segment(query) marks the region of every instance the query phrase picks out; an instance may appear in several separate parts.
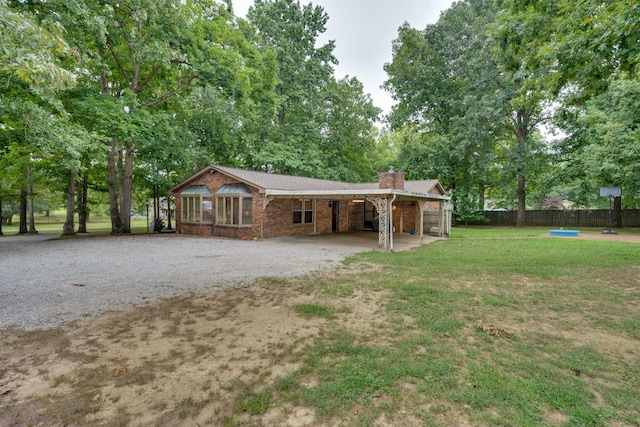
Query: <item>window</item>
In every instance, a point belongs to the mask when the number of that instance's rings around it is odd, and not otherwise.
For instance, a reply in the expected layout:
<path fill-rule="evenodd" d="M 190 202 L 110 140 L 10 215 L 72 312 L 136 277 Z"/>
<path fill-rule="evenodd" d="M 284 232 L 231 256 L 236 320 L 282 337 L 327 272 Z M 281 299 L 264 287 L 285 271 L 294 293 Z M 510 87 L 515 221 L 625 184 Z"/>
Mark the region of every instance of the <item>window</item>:
<path fill-rule="evenodd" d="M 252 214 L 253 208 L 251 191 L 245 184 L 225 184 L 216 193 L 217 206 L 216 213 L 217 211 L 216 220 L 218 224 L 222 224 L 242 226 L 248 226 L 252 225 Z"/>
<path fill-rule="evenodd" d="M 308 199 L 301 199 L 297 200 L 294 200 L 293 211 L 293 223 L 296 224 L 309 223 L 313 223 L 313 215 L 312 200 Z"/>
<path fill-rule="evenodd" d="M 212 220 L 212 204 L 211 191 L 205 186 L 190 186 L 181 193 L 182 199 L 182 215 L 181 217 L 183 222 L 210 223 Z"/>

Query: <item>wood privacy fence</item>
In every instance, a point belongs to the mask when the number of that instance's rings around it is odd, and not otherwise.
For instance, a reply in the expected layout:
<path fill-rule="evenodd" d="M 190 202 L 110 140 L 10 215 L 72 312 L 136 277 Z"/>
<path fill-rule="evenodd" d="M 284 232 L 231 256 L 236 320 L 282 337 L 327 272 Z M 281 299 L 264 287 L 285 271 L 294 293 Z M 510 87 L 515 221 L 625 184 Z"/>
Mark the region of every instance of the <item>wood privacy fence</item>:
<path fill-rule="evenodd" d="M 608 227 L 608 220 L 609 210 L 527 210 L 525 217 L 525 226 L 570 227 Z M 516 226 L 517 211 L 484 211 L 483 216 L 489 221 L 485 222 L 477 222 L 473 225 Z M 640 209 L 627 209 L 622 211 L 622 227 L 640 227 Z"/>

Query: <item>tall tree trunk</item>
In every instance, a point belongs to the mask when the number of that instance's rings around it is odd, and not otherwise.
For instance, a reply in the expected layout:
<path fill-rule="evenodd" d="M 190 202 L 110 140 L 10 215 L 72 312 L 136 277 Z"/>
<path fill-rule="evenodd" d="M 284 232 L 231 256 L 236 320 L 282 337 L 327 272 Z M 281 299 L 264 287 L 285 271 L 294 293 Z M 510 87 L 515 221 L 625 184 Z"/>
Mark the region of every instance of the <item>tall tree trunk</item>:
<path fill-rule="evenodd" d="M 122 224 L 120 215 L 118 190 L 119 188 L 117 176 L 117 167 L 116 163 L 119 156 L 119 150 L 117 145 L 117 141 L 113 139 L 108 150 L 108 172 L 107 179 L 109 187 L 109 193 L 110 215 L 112 228 L 111 233 L 114 234 L 120 234 L 122 231 Z"/>
<path fill-rule="evenodd" d="M 131 218 L 132 196 L 132 184 L 134 160 L 134 152 L 132 146 L 128 146 L 123 153 L 124 159 L 124 164 L 120 163 L 120 217 L 122 226 L 121 233 L 131 233 Z"/>
<path fill-rule="evenodd" d="M 517 212 L 516 226 L 520 227 L 526 225 L 526 201 L 525 178 L 524 173 L 520 170 L 518 170 L 517 198 L 518 203 Z"/>
<path fill-rule="evenodd" d="M 83 174 L 82 180 L 78 183 L 78 197 L 77 195 L 78 203 L 78 214 L 79 222 L 78 233 L 87 233 L 86 224 L 88 220 L 88 173 L 85 171 Z"/>
<path fill-rule="evenodd" d="M 482 181 L 479 184 L 479 195 L 478 202 L 479 200 L 478 206 L 479 204 L 478 208 L 481 212 L 482 211 L 484 210 L 485 200 L 485 185 Z"/>
<path fill-rule="evenodd" d="M 38 232 L 35 226 L 35 213 L 34 208 L 33 191 L 33 187 L 30 182 L 27 188 L 29 200 L 28 198 L 29 223 L 29 234 L 37 234 Z"/>
<path fill-rule="evenodd" d="M 73 172 L 69 172 L 68 176 L 69 180 L 67 187 L 66 217 L 62 232 L 63 236 L 71 235 L 75 235 L 75 225 L 74 221 L 75 207 L 75 185 L 76 187 L 75 178 Z"/>
<path fill-rule="evenodd" d="M 18 234 L 28 234 L 27 223 L 27 193 L 26 189 L 21 189 L 20 193 L 19 206 L 19 230 Z"/>
<path fill-rule="evenodd" d="M 170 196 L 167 195 L 167 224 L 167 230 L 173 230 L 172 226 L 171 215 L 172 217 L 171 201 Z"/>
<path fill-rule="evenodd" d="M 524 166 L 524 158 L 526 150 L 526 146 L 528 135 L 528 114 L 526 110 L 521 109 L 516 112 L 516 135 L 518 143 L 518 161 L 520 165 L 517 169 L 517 198 L 518 208 L 517 213 L 516 226 L 520 227 L 526 225 L 526 180 Z"/>

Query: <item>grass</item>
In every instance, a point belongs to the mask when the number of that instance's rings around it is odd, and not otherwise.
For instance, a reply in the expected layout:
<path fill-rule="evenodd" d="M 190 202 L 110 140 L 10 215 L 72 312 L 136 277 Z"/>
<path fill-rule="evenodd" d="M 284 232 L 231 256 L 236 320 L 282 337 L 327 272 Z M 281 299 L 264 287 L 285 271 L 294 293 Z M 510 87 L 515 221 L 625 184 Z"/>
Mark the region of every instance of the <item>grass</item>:
<path fill-rule="evenodd" d="M 64 222 L 56 221 L 50 222 L 41 218 L 35 222 L 35 227 L 39 234 L 61 234 Z M 87 233 L 93 233 L 108 234 L 111 230 L 111 222 L 107 219 L 105 220 L 101 219 L 96 221 L 87 222 Z M 131 224 L 132 233 L 146 233 L 147 231 L 146 219 L 132 219 Z M 16 221 L 11 225 L 2 224 L 2 231 L 4 235 L 11 235 L 18 234 L 19 225 Z M 78 224 L 77 219 L 75 225 L 77 230 Z"/>
<path fill-rule="evenodd" d="M 382 420 L 392 424 L 427 425 L 454 425 L 465 421 L 474 425 L 637 425 L 640 421 L 640 319 L 638 315 L 640 244 L 539 238 L 540 229 L 454 230 L 454 239 L 426 246 L 414 251 L 390 254 L 366 253 L 351 259 L 359 265 L 375 265 L 379 267 L 342 280 L 341 287 L 389 292 L 385 308 L 388 322 L 381 322 L 374 334 L 334 326 L 317 338 L 302 354 L 303 364 L 298 370 L 274 383 L 270 405 L 279 401 L 313 406 L 320 421 L 347 420 L 347 425 L 372 425 Z M 477 326 L 480 321 L 506 333 L 494 336 Z M 326 310 L 324 306 L 309 304 L 299 314 Z"/>
<path fill-rule="evenodd" d="M 452 238 L 456 239 L 460 238 L 464 239 L 477 238 L 506 238 L 510 237 L 514 238 L 533 237 L 548 236 L 551 229 L 557 229 L 562 227 L 499 227 L 477 226 L 470 226 L 466 227 L 454 227 L 452 230 Z M 571 227 L 571 229 L 577 230 L 583 233 L 601 233 L 603 228 L 576 227 L 578 228 Z M 626 228 L 622 229 L 617 229 L 620 233 L 629 234 L 636 234 L 640 233 L 640 229 L 636 228 Z"/>
<path fill-rule="evenodd" d="M 324 305 L 314 304 L 296 304 L 293 308 L 295 312 L 296 312 L 306 318 L 318 317 L 322 318 L 331 319 L 335 317 L 333 313 L 333 309 Z"/>

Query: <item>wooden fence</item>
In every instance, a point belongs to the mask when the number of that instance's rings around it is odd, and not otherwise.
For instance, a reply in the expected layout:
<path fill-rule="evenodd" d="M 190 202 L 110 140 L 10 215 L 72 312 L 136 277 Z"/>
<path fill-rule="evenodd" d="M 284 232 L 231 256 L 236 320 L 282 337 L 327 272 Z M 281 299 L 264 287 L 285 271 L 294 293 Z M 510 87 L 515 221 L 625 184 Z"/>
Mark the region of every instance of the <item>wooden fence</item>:
<path fill-rule="evenodd" d="M 525 217 L 525 226 L 566 227 L 608 227 L 608 220 L 609 210 L 527 210 Z M 489 221 L 485 222 L 477 222 L 473 225 L 516 226 L 517 211 L 484 211 L 483 216 Z M 640 227 L 640 209 L 627 209 L 622 211 L 622 227 Z"/>

